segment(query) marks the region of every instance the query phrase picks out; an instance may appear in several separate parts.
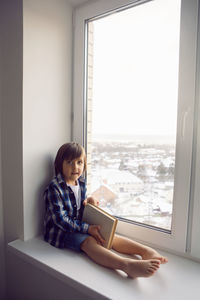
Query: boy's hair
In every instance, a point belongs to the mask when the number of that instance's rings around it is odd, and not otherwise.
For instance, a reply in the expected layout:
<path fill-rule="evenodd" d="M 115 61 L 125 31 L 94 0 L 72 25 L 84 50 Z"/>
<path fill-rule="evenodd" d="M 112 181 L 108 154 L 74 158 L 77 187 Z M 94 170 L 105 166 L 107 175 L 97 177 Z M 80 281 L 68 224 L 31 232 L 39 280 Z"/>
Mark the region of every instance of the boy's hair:
<path fill-rule="evenodd" d="M 64 160 L 73 160 L 79 158 L 83 153 L 84 157 L 84 171 L 86 170 L 86 166 L 87 164 L 85 152 L 84 148 L 79 144 L 74 142 L 69 142 L 71 143 L 66 143 L 61 146 L 58 151 L 54 163 L 56 177 L 60 172 L 63 175 L 62 171 L 63 163 Z"/>

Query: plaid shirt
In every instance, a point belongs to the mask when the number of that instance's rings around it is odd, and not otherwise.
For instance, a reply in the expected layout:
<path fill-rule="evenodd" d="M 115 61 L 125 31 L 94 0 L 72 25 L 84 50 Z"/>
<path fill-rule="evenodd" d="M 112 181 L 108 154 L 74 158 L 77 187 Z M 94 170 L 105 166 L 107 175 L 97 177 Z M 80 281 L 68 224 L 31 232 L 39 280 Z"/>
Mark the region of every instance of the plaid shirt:
<path fill-rule="evenodd" d="M 83 178 L 78 179 L 81 190 L 81 207 L 79 211 L 77 209 L 76 200 L 73 192 L 67 184 L 61 174 L 58 174 L 50 183 L 44 193 L 45 204 L 46 208 L 44 223 L 45 230 L 44 235 L 44 239 L 52 245 L 56 247 L 63 248 L 64 246 L 64 239 L 68 231 L 69 232 L 74 232 L 87 233 L 88 231 L 89 225 L 81 221 L 84 208 L 83 203 L 86 197 L 86 189 L 85 182 Z"/>

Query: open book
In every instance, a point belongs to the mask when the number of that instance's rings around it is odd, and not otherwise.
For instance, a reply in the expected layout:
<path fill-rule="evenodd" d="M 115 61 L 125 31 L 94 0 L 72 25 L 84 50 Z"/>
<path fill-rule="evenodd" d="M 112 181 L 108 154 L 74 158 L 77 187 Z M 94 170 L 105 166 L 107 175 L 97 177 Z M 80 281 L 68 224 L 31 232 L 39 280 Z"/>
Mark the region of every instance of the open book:
<path fill-rule="evenodd" d="M 109 249 L 111 248 L 113 239 L 117 224 L 118 220 L 114 217 L 102 209 L 94 205 L 92 205 L 88 203 L 85 207 L 84 210 L 82 221 L 87 223 L 91 225 L 99 225 L 100 227 L 100 232 L 102 236 L 105 240 L 106 241 L 104 245 L 105 247 Z"/>

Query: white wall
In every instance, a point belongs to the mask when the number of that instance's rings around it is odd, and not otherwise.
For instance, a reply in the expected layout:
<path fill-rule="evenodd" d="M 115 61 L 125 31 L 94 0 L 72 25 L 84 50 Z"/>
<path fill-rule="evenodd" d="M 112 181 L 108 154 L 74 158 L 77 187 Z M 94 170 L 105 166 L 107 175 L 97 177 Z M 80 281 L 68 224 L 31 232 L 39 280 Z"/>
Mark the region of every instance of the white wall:
<path fill-rule="evenodd" d="M 3 215 L 3 206 L 2 187 L 2 170 L 1 163 L 2 159 L 1 150 L 2 143 L 1 142 L 2 119 L 2 79 L 3 75 L 2 68 L 2 48 L 0 48 L 0 299 L 5 299 L 5 253 L 4 234 Z M 1 8 L 1 4 L 0 7 L 0 46 L 3 42 L 2 37 L 2 30 L 1 32 L 2 26 L 2 22 L 1 24 L 2 19 Z"/>
<path fill-rule="evenodd" d="M 7 242 L 18 237 L 22 232 L 23 219 L 22 214 L 22 191 L 22 110 L 22 32 L 22 0 L 0 0 L 1 40 L 0 44 L 1 50 L 1 64 L 0 68 L 1 92 L 1 101 L 0 105 L 1 117 L 1 152 L 2 160 L 1 164 L 2 182 L 0 178 L 0 187 L 2 187 L 0 197 L 0 234 L 1 268 L 1 275 L 0 298 L 5 300 L 5 282 L 6 275 L 5 268 L 7 264 L 7 260 L 3 260 L 6 255 L 5 251 Z"/>
<path fill-rule="evenodd" d="M 24 215 L 24 238 L 27 239 L 33 237 L 41 231 L 41 224 L 43 212 L 43 203 L 42 194 L 47 183 L 53 174 L 53 163 L 58 147 L 65 142 L 71 140 L 71 81 L 72 59 L 72 9 L 66 0 L 24 0 L 23 13 L 23 28 L 24 32 L 23 57 L 23 179 Z"/>
<path fill-rule="evenodd" d="M 2 140 L 1 145 L 2 163 L 0 170 L 2 170 L 2 185 L 0 180 L 0 253 L 3 257 L 7 243 L 19 237 L 27 239 L 41 232 L 43 211 L 44 205 L 42 195 L 45 186 L 53 174 L 53 161 L 58 147 L 63 143 L 71 139 L 71 95 L 72 51 L 72 8 L 67 0 L 0 0 L 2 38 L 1 42 L 2 60 L 0 78 L 2 82 L 2 90 L 0 107 L 1 117 Z M 7 254 L 6 256 L 6 269 L 8 276 L 8 292 L 14 285 L 11 274 L 16 278 L 20 274 L 20 261 L 17 268 L 11 268 Z M 3 261 L 1 259 L 0 272 L 0 299 L 5 299 L 4 291 L 5 275 Z M 22 274 L 22 278 L 30 271 L 27 263 L 26 272 Z M 34 279 L 35 273 L 30 273 L 30 278 Z M 55 282 L 55 286 L 60 283 Z M 1 186 L 3 190 L 1 195 Z"/>
<path fill-rule="evenodd" d="M 10 0 L 1 0 L 2 16 L 2 41 L 3 39 L 2 48 L 2 102 L 2 173 L 4 218 L 5 240 L 6 242 L 14 239 L 21 235 L 23 226 L 22 209 L 22 155 L 22 53 L 23 30 L 22 23 L 22 0 L 18 0 L 14 1 Z"/>
<path fill-rule="evenodd" d="M 3 213 L 3 207 L 2 188 L 2 183 L 1 164 L 1 113 L 0 115 L 0 299 L 5 299 L 5 282 L 6 284 L 5 277 L 5 243 L 4 236 Z M 1 101 L 0 103 L 0 112 L 1 110 Z M 1 73 L 0 75 L 0 83 L 1 81 Z M 0 91 L 1 89 L 1 84 L 0 86 Z"/>
<path fill-rule="evenodd" d="M 5 282 L 6 284 L 5 277 L 5 252 L 4 235 L 3 216 L 3 208 L 2 193 L 2 189 L 1 174 L 1 170 L 0 172 L 0 299 L 5 299 Z M 0 154 L 0 171 L 1 169 L 1 152 Z M 1 140 L 0 142 L 1 144 Z"/>

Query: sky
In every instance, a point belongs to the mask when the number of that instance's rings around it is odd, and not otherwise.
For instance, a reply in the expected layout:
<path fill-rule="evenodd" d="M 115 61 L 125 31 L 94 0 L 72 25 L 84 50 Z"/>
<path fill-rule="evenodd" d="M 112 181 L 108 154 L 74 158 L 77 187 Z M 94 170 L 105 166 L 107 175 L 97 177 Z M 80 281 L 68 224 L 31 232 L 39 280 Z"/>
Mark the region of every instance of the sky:
<path fill-rule="evenodd" d="M 97 20 L 93 21 L 94 27 L 94 52 L 93 95 L 93 135 L 101 134 L 155 135 L 176 135 L 177 104 L 178 98 L 178 76 L 180 13 L 180 0 L 154 0 L 149 2 Z"/>

